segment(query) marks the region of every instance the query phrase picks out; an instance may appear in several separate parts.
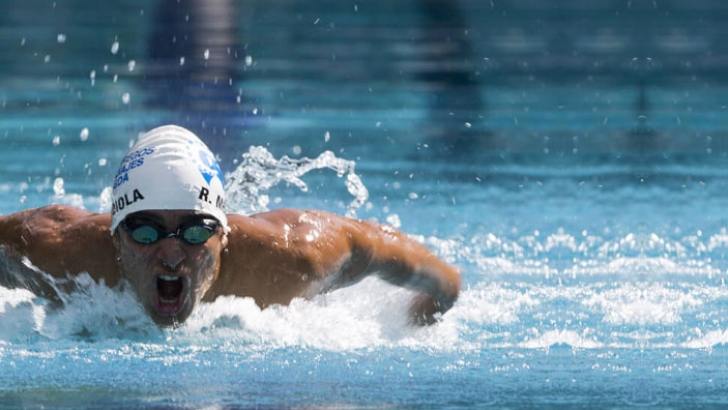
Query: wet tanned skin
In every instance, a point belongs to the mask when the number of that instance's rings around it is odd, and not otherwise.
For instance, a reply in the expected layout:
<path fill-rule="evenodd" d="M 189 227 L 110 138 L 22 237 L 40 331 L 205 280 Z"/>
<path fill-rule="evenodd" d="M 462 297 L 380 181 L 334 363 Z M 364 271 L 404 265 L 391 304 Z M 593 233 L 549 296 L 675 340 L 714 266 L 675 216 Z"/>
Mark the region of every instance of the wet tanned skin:
<path fill-rule="evenodd" d="M 167 238 L 150 245 L 142 245 L 133 241 L 124 229 L 118 229 L 113 239 L 109 232 L 111 217 L 107 214 L 96 214 L 65 206 L 52 206 L 0 217 L 0 245 L 7 255 L 26 255 L 36 266 L 57 278 L 87 272 L 96 280 L 115 286 L 123 277 L 134 288 L 140 301 L 155 322 L 163 326 L 185 321 L 199 300 L 211 301 L 222 295 L 252 297 L 261 308 L 274 304 L 288 304 L 294 297 L 307 297 L 356 283 L 368 275 L 374 274 L 391 283 L 419 291 L 410 310 L 412 321 L 419 324 L 433 323 L 436 314 L 450 309 L 460 290 L 460 276 L 456 269 L 438 259 L 422 246 L 399 232 L 374 224 L 350 219 L 324 212 L 283 209 L 251 216 L 228 215 L 230 231 L 226 238 L 221 229 L 203 245 L 189 245 L 176 238 Z M 157 278 L 161 275 L 184 278 L 184 304 L 174 315 L 158 311 Z M 189 211 L 151 211 L 144 213 L 155 219 L 155 223 L 171 231 L 195 214 Z M 9 286 L 13 283 L 4 283 L 0 273 L 0 285 Z"/>

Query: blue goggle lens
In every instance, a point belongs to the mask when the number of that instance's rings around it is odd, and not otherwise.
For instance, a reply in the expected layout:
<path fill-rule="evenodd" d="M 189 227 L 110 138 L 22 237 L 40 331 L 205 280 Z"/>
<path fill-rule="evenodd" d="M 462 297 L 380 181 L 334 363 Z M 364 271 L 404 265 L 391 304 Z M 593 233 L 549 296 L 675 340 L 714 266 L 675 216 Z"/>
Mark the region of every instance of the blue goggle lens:
<path fill-rule="evenodd" d="M 131 236 L 133 240 L 141 244 L 150 244 L 156 242 L 159 238 L 159 232 L 153 227 L 148 225 L 144 225 L 136 228 L 131 231 Z"/>
<path fill-rule="evenodd" d="M 192 244 L 201 244 L 206 242 L 214 233 L 214 229 L 208 226 L 204 225 L 196 225 L 188 227 L 182 231 L 182 237 L 187 243 Z"/>

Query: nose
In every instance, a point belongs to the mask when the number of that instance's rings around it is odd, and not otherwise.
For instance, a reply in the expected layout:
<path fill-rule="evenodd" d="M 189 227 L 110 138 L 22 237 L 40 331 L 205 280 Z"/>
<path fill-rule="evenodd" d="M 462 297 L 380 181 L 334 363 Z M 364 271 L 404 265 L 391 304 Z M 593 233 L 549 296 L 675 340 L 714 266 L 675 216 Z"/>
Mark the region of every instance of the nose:
<path fill-rule="evenodd" d="M 160 241 L 159 244 L 159 250 L 158 255 L 160 262 L 163 267 L 171 272 L 176 271 L 179 266 L 184 260 L 186 256 L 179 242 L 176 238 L 168 238 Z"/>

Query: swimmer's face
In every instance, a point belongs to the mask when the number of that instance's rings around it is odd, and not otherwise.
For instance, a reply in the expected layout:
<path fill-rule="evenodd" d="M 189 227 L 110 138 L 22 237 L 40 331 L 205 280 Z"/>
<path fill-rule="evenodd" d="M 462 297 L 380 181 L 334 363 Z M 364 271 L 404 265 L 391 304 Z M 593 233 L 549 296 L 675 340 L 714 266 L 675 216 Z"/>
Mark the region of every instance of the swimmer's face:
<path fill-rule="evenodd" d="M 164 211 L 141 211 L 125 218 L 125 226 L 120 226 L 115 233 L 115 242 L 121 273 L 134 289 L 140 301 L 152 319 L 160 326 L 170 326 L 185 321 L 219 275 L 221 254 L 228 241 L 221 227 L 215 228 L 216 220 L 192 211 Z M 139 243 L 139 239 L 148 239 L 158 232 L 176 232 L 180 227 L 185 228 L 192 226 L 202 226 L 215 231 L 205 242 L 198 244 L 187 243 L 183 238 L 174 237 L 160 239 L 148 244 Z M 200 238 L 199 232 L 191 232 L 198 235 L 190 238 Z"/>

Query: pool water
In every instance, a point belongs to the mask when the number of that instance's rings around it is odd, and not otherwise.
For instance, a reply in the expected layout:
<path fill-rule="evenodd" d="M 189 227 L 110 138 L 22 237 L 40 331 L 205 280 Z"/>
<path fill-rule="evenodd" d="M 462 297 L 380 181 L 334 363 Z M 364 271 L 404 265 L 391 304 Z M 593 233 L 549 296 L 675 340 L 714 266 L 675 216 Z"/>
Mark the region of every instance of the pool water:
<path fill-rule="evenodd" d="M 720 408 L 728 405 L 728 134 L 728 86 L 722 76 L 722 5 L 698 1 L 693 6 L 593 3 L 590 8 L 565 5 L 553 9 L 528 2 L 287 2 L 180 1 L 176 7 L 164 2 L 126 1 L 100 6 L 89 1 L 29 1 L 0 4 L 0 145 L 0 215 L 55 202 L 108 212 L 110 184 L 120 159 L 140 132 L 164 123 L 177 123 L 195 130 L 219 156 L 228 179 L 229 210 L 244 213 L 284 207 L 319 208 L 385 223 L 407 232 L 463 272 L 464 289 L 457 303 L 435 326 L 408 327 L 405 314 L 412 293 L 371 278 L 349 288 L 261 311 L 250 298 L 225 297 L 199 307 L 181 328 L 160 330 L 148 320 L 130 292 L 78 277 L 79 288 L 58 311 L 25 290 L 0 288 L 0 407 L 11 408 L 371 408 Z"/>

